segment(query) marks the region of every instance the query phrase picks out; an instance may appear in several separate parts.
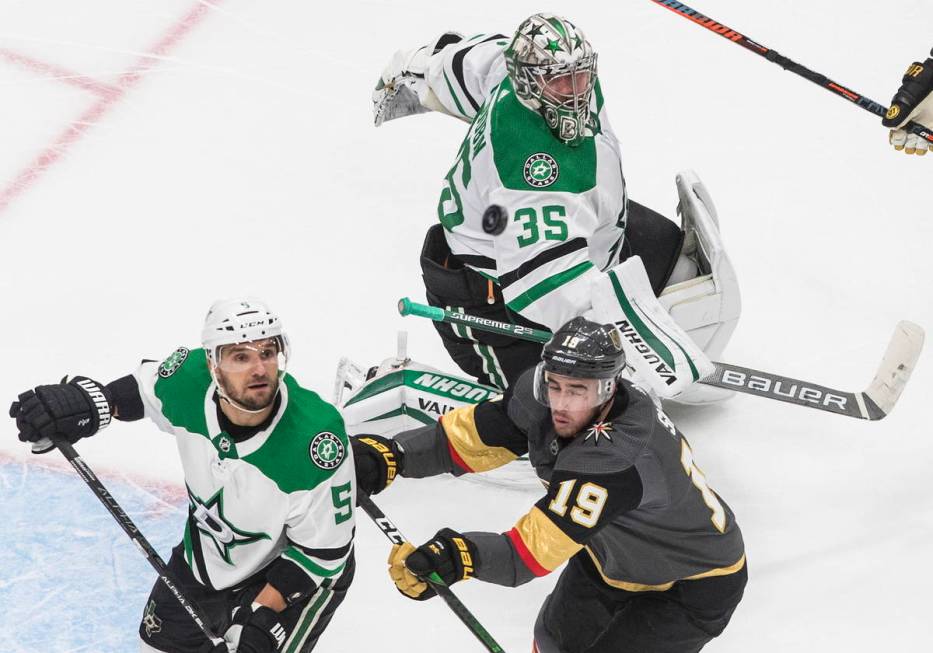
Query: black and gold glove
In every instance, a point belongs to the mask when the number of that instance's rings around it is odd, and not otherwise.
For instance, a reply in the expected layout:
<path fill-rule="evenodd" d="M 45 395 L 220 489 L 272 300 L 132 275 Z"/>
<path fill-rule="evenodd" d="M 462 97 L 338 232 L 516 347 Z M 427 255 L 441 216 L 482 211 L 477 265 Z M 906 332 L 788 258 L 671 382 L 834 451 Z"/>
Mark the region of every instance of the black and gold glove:
<path fill-rule="evenodd" d="M 929 129 L 933 129 L 933 58 L 929 58 L 924 62 L 914 62 L 909 66 L 902 79 L 902 84 L 892 99 L 890 107 L 883 121 L 884 126 L 891 128 L 889 139 L 894 148 L 909 154 L 925 155 L 931 145 L 920 136 L 907 133 L 902 127 L 909 121 L 916 121 Z"/>
<path fill-rule="evenodd" d="M 417 600 L 425 600 L 435 595 L 435 591 L 423 579 L 430 579 L 435 574 L 448 586 L 460 581 L 472 578 L 479 563 L 476 546 L 461 534 L 448 528 L 439 530 L 432 540 L 417 548 L 407 542 L 400 545 L 394 545 L 389 557 L 389 574 L 399 591 L 408 597 Z"/>
<path fill-rule="evenodd" d="M 378 435 L 360 435 L 349 438 L 353 450 L 358 491 L 367 495 L 377 494 L 389 486 L 393 482 L 399 471 L 400 453 L 395 442 Z"/>

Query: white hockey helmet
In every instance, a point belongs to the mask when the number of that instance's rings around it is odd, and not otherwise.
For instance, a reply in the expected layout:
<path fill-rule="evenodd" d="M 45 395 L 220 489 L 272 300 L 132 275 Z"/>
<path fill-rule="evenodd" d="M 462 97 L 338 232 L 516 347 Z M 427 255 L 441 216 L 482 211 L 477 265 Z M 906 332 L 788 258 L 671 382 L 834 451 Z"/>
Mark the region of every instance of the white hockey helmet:
<path fill-rule="evenodd" d="M 597 80 L 597 56 L 583 32 L 567 19 L 548 13 L 537 13 L 522 22 L 505 51 L 506 68 L 517 97 L 523 105 L 539 113 L 555 136 L 568 145 L 577 145 L 592 127 L 589 103 Z"/>
<path fill-rule="evenodd" d="M 272 338 L 277 340 L 279 352 L 279 373 L 283 375 L 290 352 L 290 346 L 279 316 L 270 310 L 264 301 L 252 298 L 234 298 L 216 301 L 208 311 L 202 331 L 201 340 L 209 361 L 214 365 L 220 364 L 220 348 L 225 345 L 243 343 Z"/>

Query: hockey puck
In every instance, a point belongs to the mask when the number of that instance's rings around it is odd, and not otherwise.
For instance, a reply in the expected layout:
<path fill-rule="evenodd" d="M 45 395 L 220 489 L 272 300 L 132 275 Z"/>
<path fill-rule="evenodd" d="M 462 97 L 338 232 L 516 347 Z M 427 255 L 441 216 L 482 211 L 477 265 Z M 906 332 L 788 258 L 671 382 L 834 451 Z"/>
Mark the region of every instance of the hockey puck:
<path fill-rule="evenodd" d="M 482 227 L 484 232 L 491 235 L 499 235 L 504 231 L 508 220 L 508 215 L 505 209 L 501 205 L 491 204 L 485 211 L 482 217 Z"/>

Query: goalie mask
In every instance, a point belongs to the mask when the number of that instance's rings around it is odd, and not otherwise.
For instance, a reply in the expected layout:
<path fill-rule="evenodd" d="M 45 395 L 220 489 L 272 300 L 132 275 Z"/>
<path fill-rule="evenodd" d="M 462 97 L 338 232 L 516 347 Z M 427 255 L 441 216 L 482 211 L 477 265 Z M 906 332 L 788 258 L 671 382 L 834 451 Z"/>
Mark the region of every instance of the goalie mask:
<path fill-rule="evenodd" d="M 586 135 L 590 116 L 589 106 L 597 75 L 597 56 L 582 31 L 569 21 L 553 14 L 539 13 L 528 18 L 519 27 L 505 51 L 506 67 L 517 97 L 523 104 L 541 115 L 554 135 L 566 144 L 574 146 L 580 143 Z"/>
<path fill-rule="evenodd" d="M 542 362 L 535 368 L 534 395 L 539 403 L 550 407 L 558 394 L 565 406 L 572 410 L 599 407 L 613 396 L 618 378 L 625 367 L 625 356 L 619 331 L 613 324 L 602 325 L 576 316 L 559 329 L 545 346 L 542 353 Z"/>

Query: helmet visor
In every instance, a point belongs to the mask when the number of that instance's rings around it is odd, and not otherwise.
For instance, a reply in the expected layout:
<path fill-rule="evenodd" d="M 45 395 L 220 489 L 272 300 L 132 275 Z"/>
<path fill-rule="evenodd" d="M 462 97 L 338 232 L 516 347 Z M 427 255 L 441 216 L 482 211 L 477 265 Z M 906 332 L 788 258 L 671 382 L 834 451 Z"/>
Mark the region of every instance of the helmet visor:
<path fill-rule="evenodd" d="M 241 343 L 222 345 L 217 348 L 215 359 L 217 367 L 223 372 L 233 374 L 239 374 L 253 370 L 265 369 L 267 371 L 276 370 L 280 376 L 284 373 L 287 363 L 287 353 L 284 341 L 280 335 L 276 337 Z"/>
<path fill-rule="evenodd" d="M 615 379 L 579 378 L 550 372 L 545 369 L 545 363 L 541 362 L 535 369 L 534 392 L 535 399 L 540 403 L 554 410 L 574 412 L 590 410 L 602 405 L 612 397 L 615 391 Z"/>

